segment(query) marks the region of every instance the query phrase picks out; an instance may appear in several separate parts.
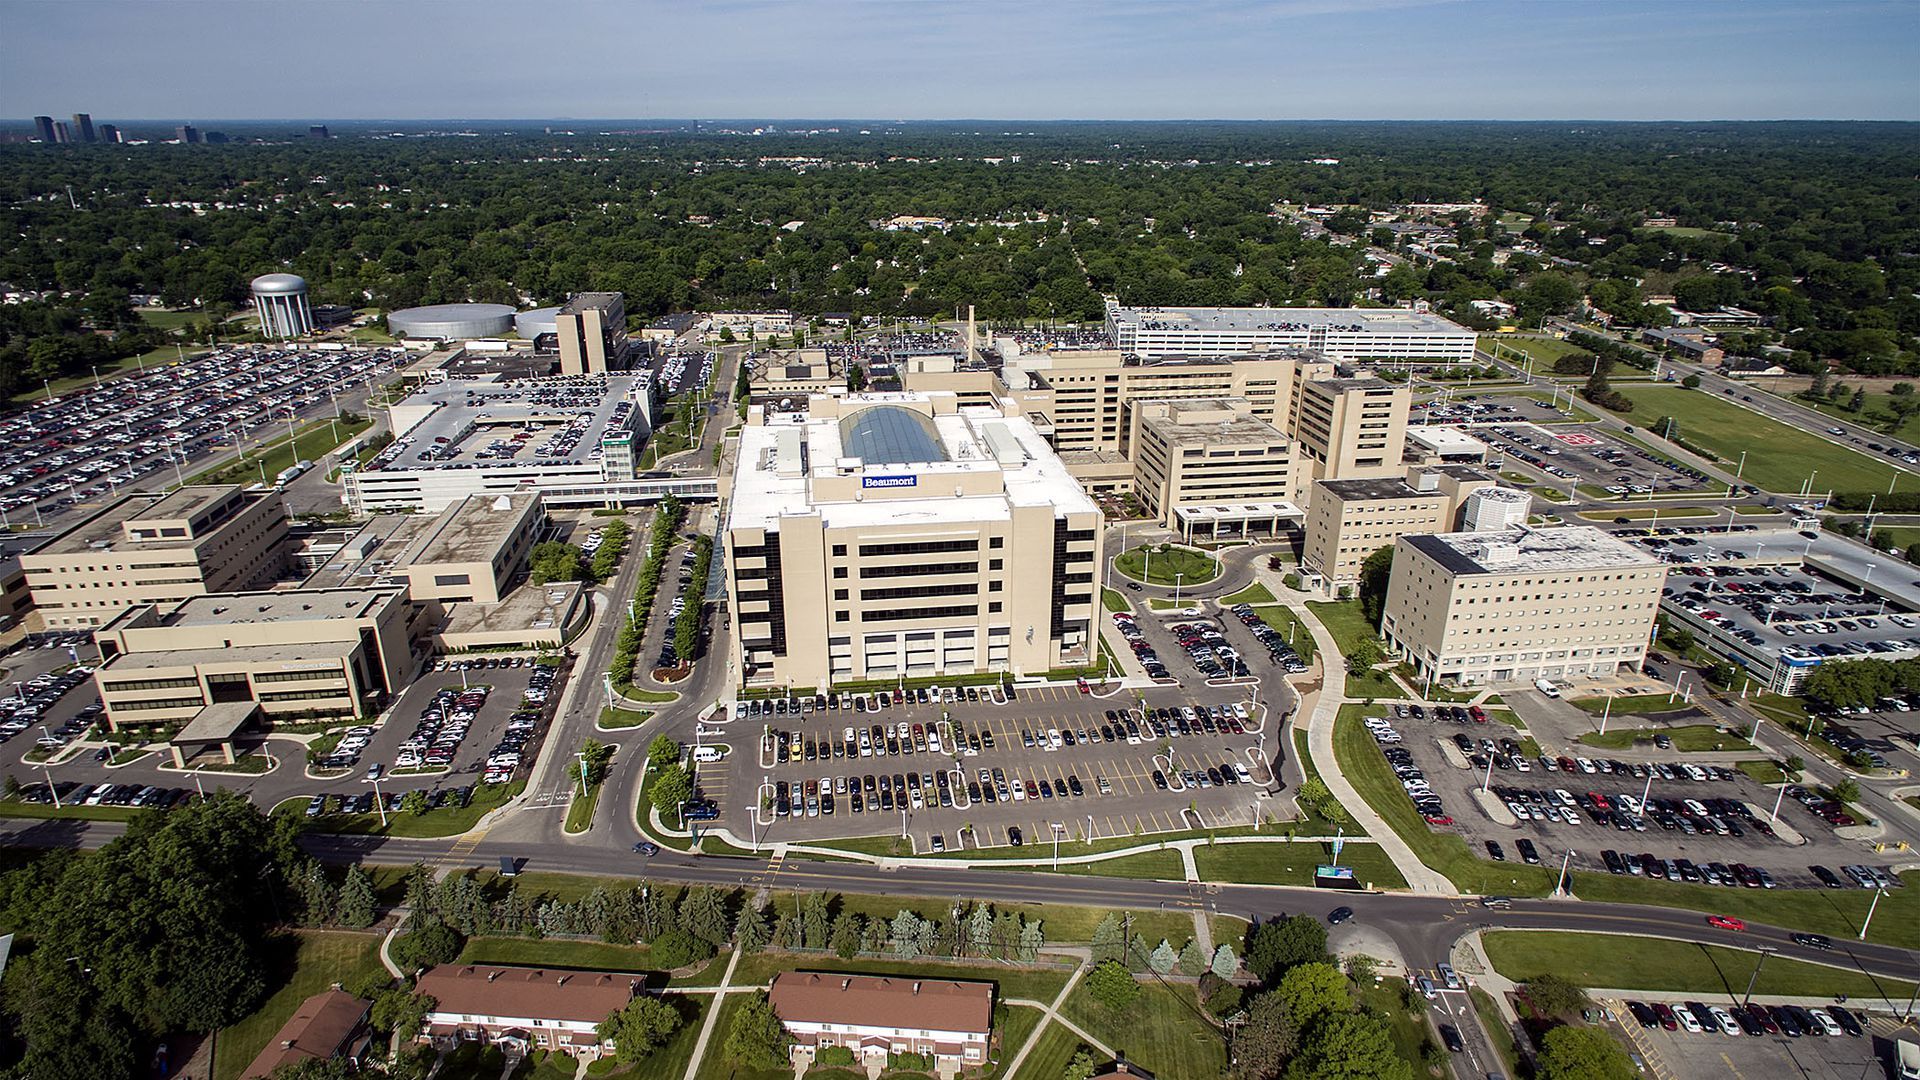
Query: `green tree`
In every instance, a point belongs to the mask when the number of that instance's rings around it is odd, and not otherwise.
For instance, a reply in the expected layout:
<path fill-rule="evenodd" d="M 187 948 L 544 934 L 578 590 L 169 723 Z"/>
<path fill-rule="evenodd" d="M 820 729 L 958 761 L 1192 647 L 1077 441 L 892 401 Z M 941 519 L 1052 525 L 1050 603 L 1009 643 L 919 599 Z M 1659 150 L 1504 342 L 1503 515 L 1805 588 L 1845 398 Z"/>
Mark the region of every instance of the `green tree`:
<path fill-rule="evenodd" d="M 770 940 L 771 934 L 766 911 L 749 898 L 742 906 L 735 921 L 734 942 L 737 949 L 744 953 L 756 952 L 766 947 Z"/>
<path fill-rule="evenodd" d="M 424 789 L 414 789 L 405 793 L 401 799 L 399 808 L 401 812 L 417 816 L 426 813 L 430 807 L 430 802 Z"/>
<path fill-rule="evenodd" d="M 1232 947 L 1223 943 L 1217 946 L 1210 963 L 1209 970 L 1213 975 L 1221 979 L 1231 979 L 1238 969 L 1239 961 Z"/>
<path fill-rule="evenodd" d="M 1072 1058 L 1063 1070 L 1062 1080 L 1091 1080 L 1097 1067 L 1097 1063 L 1091 1051 L 1083 1046 L 1077 1050 Z"/>
<path fill-rule="evenodd" d="M 666 1043 L 684 1021 L 680 1011 L 666 999 L 642 993 L 635 996 L 626 1006 L 610 1015 L 595 1028 L 601 1039 L 611 1039 L 615 1046 L 615 1055 L 620 1062 L 631 1063 L 643 1060 Z"/>
<path fill-rule="evenodd" d="M 1303 914 L 1265 922 L 1250 930 L 1246 950 L 1246 966 L 1251 973 L 1270 984 L 1292 968 L 1304 964 L 1324 962 L 1326 958 L 1327 933 L 1324 925 L 1317 919 Z"/>
<path fill-rule="evenodd" d="M 1681 384 L 1684 388 L 1692 390 L 1699 389 L 1703 381 L 1700 375 L 1696 374 L 1690 374 L 1681 380 Z"/>
<path fill-rule="evenodd" d="M 1861 789 L 1858 783 L 1850 777 L 1846 777 L 1831 785 L 1829 790 L 1833 798 L 1841 803 L 1852 804 L 1859 802 L 1861 795 Z"/>
<path fill-rule="evenodd" d="M 735 1014 L 724 1043 L 727 1057 L 737 1064 L 753 1069 L 769 1070 L 786 1069 L 789 1064 L 789 1039 L 785 1028 L 762 990 L 749 996 Z"/>
<path fill-rule="evenodd" d="M 1347 652 L 1345 658 L 1347 671 L 1350 675 L 1359 676 L 1364 675 L 1385 659 L 1385 651 L 1378 639 L 1371 637 L 1359 639 Z"/>
<path fill-rule="evenodd" d="M 1587 1005 L 1588 999 L 1584 989 L 1565 977 L 1554 973 L 1545 973 L 1528 981 L 1525 985 L 1525 993 L 1528 999 L 1542 1015 L 1550 1017 L 1574 1015 Z"/>
<path fill-rule="evenodd" d="M 550 583 L 580 580 L 582 568 L 580 552 L 578 548 L 560 541 L 547 541 L 536 545 L 531 551 L 529 581 L 536 586 Z"/>
<path fill-rule="evenodd" d="M 387 989 L 374 999 L 370 1011 L 370 1021 L 374 1029 L 395 1035 L 403 1042 L 409 1042 L 416 1038 L 423 1027 L 426 1017 L 437 1005 L 437 1000 L 430 995 L 414 992 L 403 986 Z"/>
<path fill-rule="evenodd" d="M 1379 627 L 1383 612 L 1394 559 L 1394 547 L 1390 545 L 1379 548 L 1367 557 L 1359 571 L 1359 599 L 1363 615 L 1372 626 Z"/>
<path fill-rule="evenodd" d="M 863 939 L 863 932 L 859 916 L 851 912 L 843 911 L 834 918 L 829 938 L 829 948 L 843 959 L 852 959 L 858 955 Z"/>
<path fill-rule="evenodd" d="M 395 940 L 390 950 L 394 963 L 405 971 L 419 971 L 436 965 L 450 962 L 458 956 L 463 944 L 461 935 L 435 916 Z"/>
<path fill-rule="evenodd" d="M 370 876 L 359 865 L 349 865 L 340 891 L 335 920 L 342 926 L 359 929 L 371 926 L 377 917 L 377 898 Z"/>
<path fill-rule="evenodd" d="M 730 938 L 731 925 L 723 898 L 717 890 L 704 886 L 693 886 L 688 889 L 681 899 L 678 913 L 680 926 L 695 936 L 715 946 L 725 944 Z"/>
<path fill-rule="evenodd" d="M 1334 964 L 1322 962 L 1310 962 L 1291 967 L 1279 980 L 1277 992 L 1281 1000 L 1286 1003 L 1294 1026 L 1300 1030 L 1309 1030 L 1323 1016 L 1352 1009 L 1353 1002 L 1346 978 Z"/>
<path fill-rule="evenodd" d="M 1302 1040 L 1299 1053 L 1290 1060 L 1283 1074 L 1289 1080 L 1412 1080 L 1412 1067 L 1398 1055 L 1385 1021 L 1373 1015 L 1348 1012 L 1326 1016 Z"/>
<path fill-rule="evenodd" d="M 1117 960 L 1108 960 L 1098 963 L 1084 979 L 1094 1000 L 1115 1013 L 1124 1010 L 1136 1000 L 1141 992 L 1140 987 L 1130 971 Z"/>
<path fill-rule="evenodd" d="M 1148 959 L 1148 965 L 1155 972 L 1161 975 L 1172 974 L 1178 960 L 1178 954 L 1167 940 L 1163 939 L 1150 955 Z"/>
<path fill-rule="evenodd" d="M 368 1074 L 356 1068 L 351 1062 L 341 1058 L 309 1058 L 284 1063 L 276 1067 L 269 1075 L 269 1080 L 366 1080 Z"/>
<path fill-rule="evenodd" d="M 1182 949 L 1176 967 L 1178 974 L 1188 977 L 1198 977 L 1207 970 L 1209 957 L 1206 951 L 1196 939 L 1190 939 Z"/>
<path fill-rule="evenodd" d="M 1541 1050 L 1535 1061 L 1535 1080 L 1633 1080 L 1640 1074 L 1617 1041 L 1603 1029 L 1562 1025 L 1549 1030 L 1542 1041 Z"/>
<path fill-rule="evenodd" d="M 677 823 L 680 806 L 691 798 L 693 790 L 692 776 L 685 767 L 676 762 L 660 769 L 648 789 L 653 806 L 663 819 L 671 823 Z"/>
<path fill-rule="evenodd" d="M 1257 995 L 1248 1006 L 1246 1020 L 1234 1029 L 1232 1047 L 1238 1076 L 1247 1080 L 1271 1080 L 1281 1074 L 1286 1062 L 1298 1052 L 1300 1027 L 1280 991 Z"/>
<path fill-rule="evenodd" d="M 1090 948 L 1092 961 L 1097 964 L 1109 960 L 1120 959 L 1123 951 L 1123 932 L 1120 919 L 1109 911 L 1096 925 L 1091 935 Z"/>

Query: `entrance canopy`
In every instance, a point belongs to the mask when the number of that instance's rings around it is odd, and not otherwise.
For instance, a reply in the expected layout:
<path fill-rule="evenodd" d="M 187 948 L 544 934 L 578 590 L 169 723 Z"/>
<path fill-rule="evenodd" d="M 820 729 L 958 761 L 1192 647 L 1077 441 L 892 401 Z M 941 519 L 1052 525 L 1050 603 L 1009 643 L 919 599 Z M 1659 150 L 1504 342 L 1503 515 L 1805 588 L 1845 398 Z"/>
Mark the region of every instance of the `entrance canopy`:
<path fill-rule="evenodd" d="M 1245 535 L 1255 526 L 1262 526 L 1266 532 L 1277 532 L 1282 521 L 1298 522 L 1304 518 L 1304 512 L 1289 502 L 1181 505 L 1174 508 L 1183 536 L 1191 539 L 1197 529 L 1216 539 L 1221 533 L 1222 525 L 1238 526 L 1230 534 Z"/>

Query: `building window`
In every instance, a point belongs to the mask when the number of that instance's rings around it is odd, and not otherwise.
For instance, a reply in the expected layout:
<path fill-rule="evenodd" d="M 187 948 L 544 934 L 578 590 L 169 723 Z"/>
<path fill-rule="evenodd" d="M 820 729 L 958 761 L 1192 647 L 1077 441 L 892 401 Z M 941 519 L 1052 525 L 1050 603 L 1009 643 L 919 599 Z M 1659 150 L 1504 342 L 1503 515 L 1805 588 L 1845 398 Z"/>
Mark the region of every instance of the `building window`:
<path fill-rule="evenodd" d="M 848 612 L 844 611 L 837 611 L 835 614 L 835 622 L 846 622 L 850 620 L 850 616 Z"/>
<path fill-rule="evenodd" d="M 832 554 L 836 557 L 844 557 L 847 553 L 847 545 L 843 544 L 835 544 L 832 548 Z"/>
<path fill-rule="evenodd" d="M 836 589 L 834 592 L 834 599 L 838 601 L 844 601 L 849 599 L 849 590 L 845 589 Z"/>

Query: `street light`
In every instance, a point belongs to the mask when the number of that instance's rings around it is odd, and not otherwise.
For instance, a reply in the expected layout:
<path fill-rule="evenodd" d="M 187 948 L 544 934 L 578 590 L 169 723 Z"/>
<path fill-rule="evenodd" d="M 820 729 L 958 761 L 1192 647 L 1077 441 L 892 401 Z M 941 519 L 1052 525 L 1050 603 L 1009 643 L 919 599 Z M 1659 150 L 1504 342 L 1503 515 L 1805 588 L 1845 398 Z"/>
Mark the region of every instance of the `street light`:
<path fill-rule="evenodd" d="M 1767 957 L 1778 951 L 1777 947 L 1767 946 L 1761 946 L 1758 950 L 1759 956 L 1754 970 L 1743 998 L 1743 1006 L 1751 1004 L 1752 993 L 1761 969 Z"/>
<path fill-rule="evenodd" d="M 1565 895 L 1571 856 L 1576 853 L 1570 849 L 1563 854 L 1563 865 L 1556 883 L 1555 893 Z"/>
<path fill-rule="evenodd" d="M 1886 895 L 1885 888 L 1878 888 L 1876 892 L 1858 935 L 1858 940 L 1865 940 L 1874 914 L 1877 907 L 1878 900 Z"/>

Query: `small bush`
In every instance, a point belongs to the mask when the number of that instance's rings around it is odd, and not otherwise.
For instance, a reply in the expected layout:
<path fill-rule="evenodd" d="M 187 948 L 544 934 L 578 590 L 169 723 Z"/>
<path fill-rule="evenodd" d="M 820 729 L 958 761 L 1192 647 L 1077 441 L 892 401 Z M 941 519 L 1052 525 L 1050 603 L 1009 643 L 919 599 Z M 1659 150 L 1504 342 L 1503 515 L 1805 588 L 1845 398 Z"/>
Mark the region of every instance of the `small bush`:
<path fill-rule="evenodd" d="M 857 1058 L 851 1048 L 836 1045 L 822 1048 L 816 1054 L 816 1064 L 822 1066 L 852 1066 Z"/>

